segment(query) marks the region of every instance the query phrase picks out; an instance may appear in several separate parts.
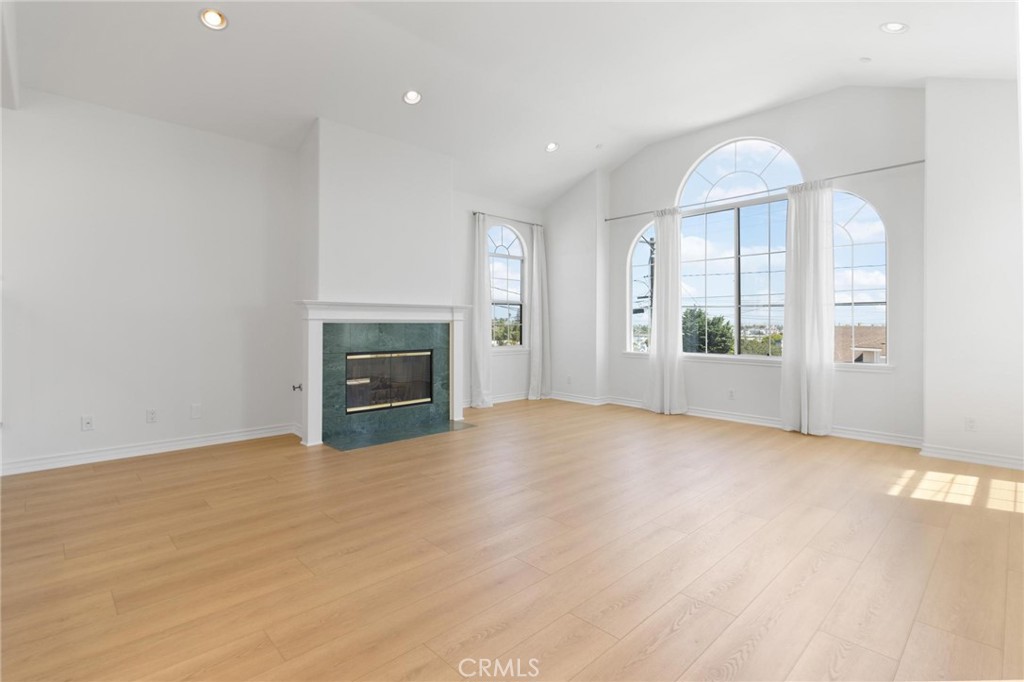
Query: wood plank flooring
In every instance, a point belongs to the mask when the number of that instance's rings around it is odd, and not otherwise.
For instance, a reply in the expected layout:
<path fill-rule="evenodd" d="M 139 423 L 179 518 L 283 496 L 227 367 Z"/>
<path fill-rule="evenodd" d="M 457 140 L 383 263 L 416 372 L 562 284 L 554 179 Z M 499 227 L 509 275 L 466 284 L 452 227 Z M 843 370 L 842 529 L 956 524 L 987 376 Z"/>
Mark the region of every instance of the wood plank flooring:
<path fill-rule="evenodd" d="M 1024 486 L 1022 472 L 923 458 L 911 449 L 833 438 L 807 437 L 766 428 L 685 416 L 669 417 L 621 407 L 523 401 L 466 413 L 469 429 L 342 453 L 327 447 L 304 448 L 294 437 L 279 437 L 15 476 L 0 480 L 2 551 L 2 672 L 4 680 L 332 680 L 824 680 L 1017 679 L 1022 678 Z"/>

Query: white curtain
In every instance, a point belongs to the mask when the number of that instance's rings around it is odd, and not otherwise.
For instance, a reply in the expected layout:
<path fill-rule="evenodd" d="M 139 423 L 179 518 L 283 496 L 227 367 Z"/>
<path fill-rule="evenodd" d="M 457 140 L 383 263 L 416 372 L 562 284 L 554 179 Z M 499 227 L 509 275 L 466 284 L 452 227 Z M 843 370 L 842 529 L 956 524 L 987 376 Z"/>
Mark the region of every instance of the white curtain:
<path fill-rule="evenodd" d="M 833 195 L 830 181 L 817 181 L 789 188 L 784 319 L 784 345 L 782 362 L 781 404 L 780 415 L 783 428 L 808 434 L 827 435 L 832 430 L 834 381 L 834 278 L 833 255 Z"/>
<path fill-rule="evenodd" d="M 532 400 L 548 397 L 551 392 L 551 384 L 547 276 L 544 229 L 541 225 L 532 225 L 532 248 L 530 252 L 530 263 L 527 278 L 527 286 L 529 291 L 528 314 L 528 322 L 530 357 L 530 368 L 528 398 Z"/>
<path fill-rule="evenodd" d="M 687 412 L 687 408 L 682 369 L 682 346 L 680 296 L 680 256 L 679 217 L 676 208 L 656 212 L 655 257 L 651 339 L 648 353 L 649 359 L 648 384 L 645 399 L 645 407 L 652 411 L 665 414 L 681 414 Z"/>
<path fill-rule="evenodd" d="M 476 212 L 474 233 L 475 239 L 475 250 L 473 284 L 473 306 L 471 318 L 471 406 L 477 408 L 492 407 L 491 390 L 491 291 L 487 220 L 484 214 Z"/>

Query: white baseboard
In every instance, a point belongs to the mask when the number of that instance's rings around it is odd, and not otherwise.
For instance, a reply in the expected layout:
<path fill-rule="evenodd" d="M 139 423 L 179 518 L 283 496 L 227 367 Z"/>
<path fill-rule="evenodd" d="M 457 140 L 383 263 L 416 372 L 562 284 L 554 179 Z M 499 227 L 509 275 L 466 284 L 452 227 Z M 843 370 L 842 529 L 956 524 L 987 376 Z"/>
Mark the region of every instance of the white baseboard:
<path fill-rule="evenodd" d="M 685 415 L 710 418 L 748 424 L 764 426 L 768 427 L 781 428 L 780 420 L 776 418 L 769 418 L 750 414 L 690 407 Z"/>
<path fill-rule="evenodd" d="M 605 399 L 605 403 L 633 408 L 644 409 L 644 405 L 642 400 L 637 400 L 633 399 L 610 396 Z"/>
<path fill-rule="evenodd" d="M 829 436 L 916 448 L 921 448 L 921 439 L 916 437 L 877 431 L 845 427 L 834 427 Z M 694 416 L 698 416 L 776 428 L 781 428 L 781 421 L 777 418 L 770 418 L 747 414 L 697 408 L 690 408 L 687 414 Z"/>
<path fill-rule="evenodd" d="M 899 434 L 852 428 L 838 427 L 834 427 L 830 435 L 838 437 L 914 448 L 920 448 L 922 444 L 922 438 Z"/>
<path fill-rule="evenodd" d="M 525 393 L 512 393 L 492 396 L 492 403 L 501 403 L 527 399 L 529 394 Z"/>
<path fill-rule="evenodd" d="M 979 452 L 969 452 L 939 446 L 923 445 L 920 438 L 899 434 L 852 428 L 837 427 L 832 430 L 831 436 L 915 448 L 920 448 L 920 454 L 925 456 L 1020 470 L 1024 469 L 1024 459 L 1002 454 Z M 777 428 L 781 428 L 780 420 L 752 415 L 697 408 L 690 408 L 687 415 L 698 416 Z"/>
<path fill-rule="evenodd" d="M 556 392 L 551 394 L 549 397 L 553 399 L 576 403 L 594 406 L 605 405 L 608 401 L 604 398 L 597 398 L 567 393 Z"/>
<path fill-rule="evenodd" d="M 528 399 L 527 393 L 511 393 L 507 394 L 503 394 L 495 396 L 492 396 L 492 404 L 494 404 Z M 468 408 L 472 408 L 471 400 L 466 399 L 463 403 L 464 409 Z"/>
<path fill-rule="evenodd" d="M 10 475 L 140 456 L 282 435 L 289 434 L 299 435 L 301 430 L 297 424 L 285 424 L 274 426 L 253 428 L 207 435 L 178 438 L 151 442 L 43 456 L 28 460 L 14 461 L 3 461 L 2 466 L 2 475 Z"/>
<path fill-rule="evenodd" d="M 946 459 L 1019 470 L 1024 469 L 1024 462 L 1022 458 L 1009 455 L 974 451 L 965 451 L 947 447 L 924 444 L 921 448 L 920 454 L 927 457 Z"/>
<path fill-rule="evenodd" d="M 614 397 L 594 398 L 575 394 L 563 393 L 553 393 L 542 398 L 544 399 L 552 399 L 594 406 L 613 404 L 628 407 L 643 408 L 643 401 Z M 528 393 L 511 393 L 492 397 L 492 404 L 528 399 Z M 471 402 L 467 400 L 463 403 L 465 408 L 471 408 Z"/>

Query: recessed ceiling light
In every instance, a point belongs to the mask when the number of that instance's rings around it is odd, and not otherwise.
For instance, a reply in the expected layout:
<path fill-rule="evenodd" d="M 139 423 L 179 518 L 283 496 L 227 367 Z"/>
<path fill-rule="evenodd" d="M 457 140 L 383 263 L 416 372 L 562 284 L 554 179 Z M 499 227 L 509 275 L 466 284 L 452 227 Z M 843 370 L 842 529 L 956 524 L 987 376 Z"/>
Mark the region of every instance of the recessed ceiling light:
<path fill-rule="evenodd" d="M 893 34 L 901 34 L 907 32 L 909 29 L 909 25 L 899 22 L 887 22 L 880 25 L 880 30 L 886 33 Z"/>
<path fill-rule="evenodd" d="M 871 63 L 873 58 L 867 57 L 866 56 L 864 57 L 859 58 L 859 62 L 864 63 Z"/>
<path fill-rule="evenodd" d="M 422 100 L 422 95 L 418 91 L 414 90 L 410 90 L 405 92 L 403 96 L 403 100 L 406 104 L 413 105 L 417 104 Z"/>
<path fill-rule="evenodd" d="M 546 145 L 545 150 L 549 153 L 557 151 L 559 147 L 558 143 L 554 142 L 550 142 Z"/>
<path fill-rule="evenodd" d="M 226 27 L 228 23 L 225 15 L 219 11 L 214 9 L 205 9 L 200 12 L 200 20 L 205 26 L 213 30 L 222 30 Z"/>

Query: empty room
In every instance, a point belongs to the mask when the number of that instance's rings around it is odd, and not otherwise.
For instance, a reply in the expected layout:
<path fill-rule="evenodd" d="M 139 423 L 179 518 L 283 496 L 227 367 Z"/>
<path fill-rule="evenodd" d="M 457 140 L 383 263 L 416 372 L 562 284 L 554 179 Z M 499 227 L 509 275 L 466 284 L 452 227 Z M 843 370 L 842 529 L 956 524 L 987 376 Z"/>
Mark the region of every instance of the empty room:
<path fill-rule="evenodd" d="M 976 680 L 1024 678 L 1024 270 L 1020 71 L 1021 11 L 1017 2 L 2 2 L 2 293 L 0 439 L 0 663 L 7 681 L 374 681 Z"/>

